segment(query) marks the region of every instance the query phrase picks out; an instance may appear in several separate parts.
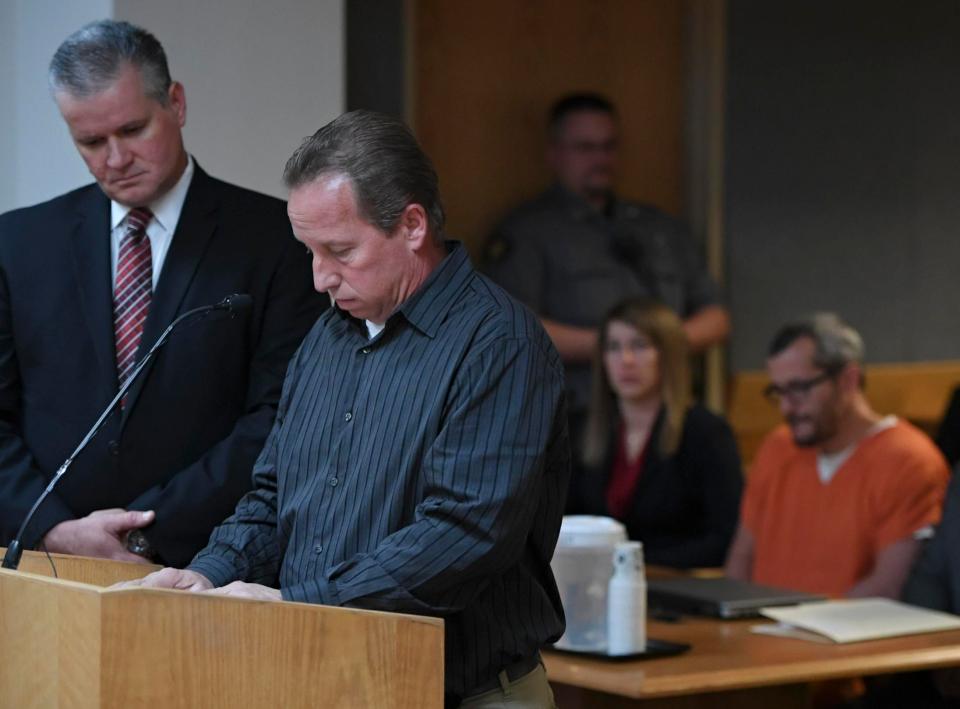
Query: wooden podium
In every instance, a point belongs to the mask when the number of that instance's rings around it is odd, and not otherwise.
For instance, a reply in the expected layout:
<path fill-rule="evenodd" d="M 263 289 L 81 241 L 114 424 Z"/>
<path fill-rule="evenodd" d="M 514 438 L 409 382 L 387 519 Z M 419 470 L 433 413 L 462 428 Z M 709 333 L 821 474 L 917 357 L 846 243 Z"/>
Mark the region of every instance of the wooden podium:
<path fill-rule="evenodd" d="M 251 707 L 380 707 L 441 708 L 443 704 L 443 623 L 440 619 L 285 602 L 267 602 L 155 589 L 107 590 L 109 584 L 144 575 L 157 567 L 58 555 L 53 555 L 59 578 L 55 578 L 44 554 L 26 552 L 19 571 L 0 570 L 0 707 L 120 708 L 149 707 L 204 709 Z"/>

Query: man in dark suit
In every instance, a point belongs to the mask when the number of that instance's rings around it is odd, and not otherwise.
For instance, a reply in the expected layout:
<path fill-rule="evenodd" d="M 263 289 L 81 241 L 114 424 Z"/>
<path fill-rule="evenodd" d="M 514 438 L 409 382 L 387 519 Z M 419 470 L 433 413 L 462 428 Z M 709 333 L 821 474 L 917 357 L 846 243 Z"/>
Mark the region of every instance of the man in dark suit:
<path fill-rule="evenodd" d="M 78 150 L 97 182 L 36 206 L 0 215 L 0 544 L 10 541 L 44 487 L 161 332 L 178 314 L 240 292 L 252 296 L 252 307 L 236 317 L 221 311 L 178 329 L 41 508 L 25 532 L 24 547 L 43 545 L 50 551 L 137 561 L 152 559 L 173 564 L 187 563 L 251 485 L 251 467 L 272 425 L 288 360 L 325 304 L 312 287 L 308 257 L 292 237 L 283 202 L 211 178 L 186 154 L 181 135 L 187 109 L 182 85 L 171 81 L 162 47 L 152 34 L 126 23 L 105 21 L 90 24 L 67 39 L 56 52 L 49 71 L 52 92 Z"/>

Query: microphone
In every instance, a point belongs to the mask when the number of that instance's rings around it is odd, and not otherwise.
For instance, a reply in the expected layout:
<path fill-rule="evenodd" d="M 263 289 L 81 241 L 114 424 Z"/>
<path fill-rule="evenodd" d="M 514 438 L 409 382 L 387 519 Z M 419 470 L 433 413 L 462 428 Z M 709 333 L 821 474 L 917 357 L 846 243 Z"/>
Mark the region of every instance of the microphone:
<path fill-rule="evenodd" d="M 252 305 L 253 299 L 249 294 L 233 294 L 226 297 L 221 301 L 212 307 L 217 310 L 228 310 L 233 317 L 249 309 Z"/>
<path fill-rule="evenodd" d="M 2 568 L 17 570 L 22 554 L 22 537 L 30 522 L 42 503 L 49 495 L 77 456 L 101 429 L 118 404 L 155 354 L 166 342 L 173 330 L 186 320 L 205 316 L 215 311 L 228 311 L 231 317 L 235 317 L 251 307 L 253 300 L 249 294 L 231 294 L 216 304 L 208 305 L 189 310 L 172 321 L 137 365 L 103 412 L 76 448 L 60 466 L 43 492 L 30 509 L 19 529 L 16 536 L 7 548 L 2 564 Z"/>

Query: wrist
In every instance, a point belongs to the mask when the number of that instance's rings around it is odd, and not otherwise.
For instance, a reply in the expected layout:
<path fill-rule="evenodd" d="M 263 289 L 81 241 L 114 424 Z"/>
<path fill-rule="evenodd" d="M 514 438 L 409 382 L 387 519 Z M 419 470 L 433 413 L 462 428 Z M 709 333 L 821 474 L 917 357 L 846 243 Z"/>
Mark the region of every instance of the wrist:
<path fill-rule="evenodd" d="M 66 521 L 58 523 L 49 529 L 40 539 L 40 543 L 47 551 L 61 553 L 70 553 L 67 547 L 70 540 L 70 534 L 63 534 Z"/>

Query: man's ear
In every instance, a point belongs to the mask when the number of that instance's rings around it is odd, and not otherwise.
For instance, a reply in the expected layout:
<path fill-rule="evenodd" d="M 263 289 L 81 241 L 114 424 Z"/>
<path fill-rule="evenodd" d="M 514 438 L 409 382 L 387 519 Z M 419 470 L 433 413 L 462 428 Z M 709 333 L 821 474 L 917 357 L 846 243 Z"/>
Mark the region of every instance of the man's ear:
<path fill-rule="evenodd" d="M 860 389 L 860 384 L 862 376 L 862 369 L 861 365 L 855 362 L 850 362 L 843 368 L 837 376 L 837 379 L 843 391 L 848 392 L 852 392 Z"/>
<path fill-rule="evenodd" d="M 547 144 L 544 150 L 544 156 L 546 164 L 550 170 L 556 172 L 558 168 L 560 147 L 554 139 L 551 139 Z"/>
<path fill-rule="evenodd" d="M 430 233 L 429 220 L 423 206 L 417 203 L 411 203 L 404 208 L 397 226 L 398 236 L 404 239 L 413 250 L 418 250 L 433 237 Z"/>
<path fill-rule="evenodd" d="M 173 81 L 168 90 L 168 105 L 176 116 L 180 127 L 184 127 L 186 118 L 186 104 L 185 93 L 182 83 Z"/>

